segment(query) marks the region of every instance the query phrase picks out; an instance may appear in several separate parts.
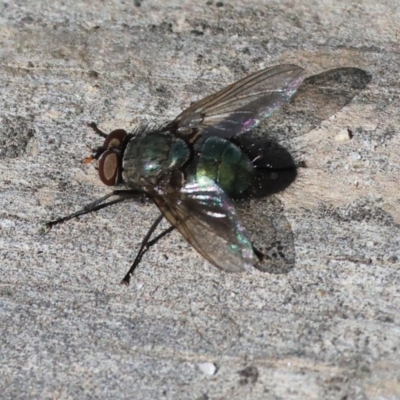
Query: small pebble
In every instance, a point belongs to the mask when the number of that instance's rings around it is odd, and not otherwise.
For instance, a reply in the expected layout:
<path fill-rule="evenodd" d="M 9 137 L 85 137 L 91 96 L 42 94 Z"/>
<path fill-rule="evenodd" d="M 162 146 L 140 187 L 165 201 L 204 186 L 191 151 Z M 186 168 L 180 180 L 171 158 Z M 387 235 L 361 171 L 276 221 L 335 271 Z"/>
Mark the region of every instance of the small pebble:
<path fill-rule="evenodd" d="M 217 369 L 216 365 L 213 363 L 206 362 L 204 363 L 199 363 L 198 366 L 200 370 L 204 373 L 208 375 L 213 375 L 216 373 Z"/>
<path fill-rule="evenodd" d="M 335 141 L 341 143 L 341 142 L 345 142 L 351 139 L 352 137 L 351 131 L 347 129 L 344 129 L 340 131 L 334 138 Z"/>

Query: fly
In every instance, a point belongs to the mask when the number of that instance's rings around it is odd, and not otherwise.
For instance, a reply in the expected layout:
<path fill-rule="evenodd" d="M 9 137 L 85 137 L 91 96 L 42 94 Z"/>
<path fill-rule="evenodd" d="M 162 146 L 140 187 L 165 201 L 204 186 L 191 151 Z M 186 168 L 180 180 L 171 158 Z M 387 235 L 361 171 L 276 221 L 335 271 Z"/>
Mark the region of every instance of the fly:
<path fill-rule="evenodd" d="M 285 64 L 271 67 L 254 73 L 195 103 L 167 124 L 156 129 L 139 129 L 129 134 L 120 128 L 106 135 L 94 124 L 90 124 L 96 133 L 104 138 L 104 143 L 83 162 L 97 161 L 100 180 L 106 185 L 120 188 L 89 204 L 78 212 L 47 223 L 48 227 L 141 195 L 149 196 L 161 212 L 146 235 L 134 262 L 121 283 L 127 284 L 146 251 L 162 237 L 175 229 L 209 262 L 220 269 L 231 272 L 240 272 L 252 267 L 271 272 L 282 272 L 294 266 L 293 236 L 290 227 L 281 210 L 281 204 L 274 194 L 287 188 L 296 178 L 297 165 L 290 153 L 279 143 L 293 136 L 310 131 L 322 121 L 339 110 L 367 85 L 371 78 L 367 72 L 356 68 L 339 68 L 306 78 L 305 71 L 296 65 Z M 164 217 L 172 226 L 151 240 L 152 235 Z M 106 202 L 109 198 L 116 196 L 114 200 Z"/>

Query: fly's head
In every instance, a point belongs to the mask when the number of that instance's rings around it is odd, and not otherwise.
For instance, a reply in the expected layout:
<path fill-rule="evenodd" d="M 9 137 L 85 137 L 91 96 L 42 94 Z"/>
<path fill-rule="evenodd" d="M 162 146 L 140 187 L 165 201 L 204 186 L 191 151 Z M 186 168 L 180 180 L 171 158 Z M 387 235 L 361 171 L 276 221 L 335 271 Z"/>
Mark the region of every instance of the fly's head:
<path fill-rule="evenodd" d="M 87 163 L 94 162 L 95 167 L 98 169 L 99 177 L 104 184 L 108 186 L 115 186 L 122 182 L 122 164 L 123 154 L 126 146 L 131 137 L 124 129 L 117 129 L 106 135 L 103 145 L 93 150 L 93 154 L 83 160 L 83 163 Z"/>

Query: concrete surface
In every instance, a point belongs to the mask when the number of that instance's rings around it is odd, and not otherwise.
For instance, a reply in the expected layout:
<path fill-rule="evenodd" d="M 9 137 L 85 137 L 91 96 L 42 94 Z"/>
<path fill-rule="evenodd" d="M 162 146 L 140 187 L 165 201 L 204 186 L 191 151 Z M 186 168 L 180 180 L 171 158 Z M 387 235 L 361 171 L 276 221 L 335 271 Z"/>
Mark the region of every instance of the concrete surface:
<path fill-rule="evenodd" d="M 400 3 L 391 0 L 337 1 L 330 0 L 246 1 L 73 1 L 0 1 L 0 202 L 1 206 L 0 235 L 1 274 L 0 283 L 0 397 L 6 399 L 267 399 L 400 399 L 400 198 L 398 185 L 400 173 L 400 85 Z M 281 198 L 295 237 L 296 267 L 287 275 L 274 275 L 255 271 L 238 275 L 226 274 L 206 263 L 176 232 L 161 242 L 144 257 L 129 289 L 119 284 L 157 211 L 152 202 L 122 204 L 70 222 L 43 234 L 43 221 L 70 213 L 109 191 L 100 182 L 93 167 L 79 163 L 101 141 L 85 125 L 94 120 L 106 131 L 118 128 L 132 129 L 141 122 L 166 122 L 195 100 L 264 66 L 291 62 L 305 67 L 312 74 L 343 65 L 363 68 L 374 74 L 371 84 L 351 104 L 300 140 L 298 146 L 305 152 L 308 167 L 298 181 Z M 338 142 L 334 138 L 348 127 L 354 134 L 353 140 Z"/>

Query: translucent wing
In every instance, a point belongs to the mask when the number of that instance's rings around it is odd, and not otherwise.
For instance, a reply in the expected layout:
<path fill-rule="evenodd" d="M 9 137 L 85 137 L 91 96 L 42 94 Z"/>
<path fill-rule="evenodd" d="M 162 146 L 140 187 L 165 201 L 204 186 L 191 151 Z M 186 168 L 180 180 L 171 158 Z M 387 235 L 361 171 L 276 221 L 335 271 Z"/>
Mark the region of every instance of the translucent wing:
<path fill-rule="evenodd" d="M 288 103 L 275 112 L 272 116 L 263 122 L 261 127 L 254 134 L 257 136 L 263 136 L 267 135 L 269 139 L 276 139 L 281 141 L 286 138 L 289 140 L 295 136 L 299 136 L 309 132 L 318 126 L 325 120 L 339 111 L 367 86 L 371 79 L 371 74 L 359 68 L 346 67 L 342 67 L 326 71 L 317 75 L 306 78 Z"/>
<path fill-rule="evenodd" d="M 371 75 L 365 71 L 357 68 L 337 68 L 306 78 L 291 99 L 270 117 L 262 122 L 259 127 L 250 132 L 234 137 L 235 142 L 254 162 L 257 171 L 261 168 L 274 169 L 290 168 L 298 164 L 301 159 L 300 155 L 302 150 L 294 139 L 309 132 L 321 124 L 321 122 L 333 115 L 353 99 L 359 93 L 364 89 L 371 79 Z"/>
<path fill-rule="evenodd" d="M 167 125 L 166 129 L 175 131 L 178 136 L 187 137 L 197 134 L 208 136 L 217 136 L 225 138 L 229 138 L 252 129 L 258 125 L 260 121 L 269 116 L 278 108 L 288 101 L 300 85 L 305 76 L 303 69 L 295 65 L 288 64 L 271 67 L 252 74 L 230 85 L 224 89 L 197 102 L 180 114 L 174 121 Z"/>
<path fill-rule="evenodd" d="M 201 182 L 187 183 L 179 189 L 173 188 L 169 185 L 162 189 L 162 194 L 149 188 L 148 192 L 166 218 L 204 258 L 217 267 L 230 272 L 239 272 L 256 263 L 257 259 L 253 251 L 253 247 L 247 236 L 247 232 L 242 223 L 233 203 L 219 186 L 210 179 L 202 178 Z"/>

